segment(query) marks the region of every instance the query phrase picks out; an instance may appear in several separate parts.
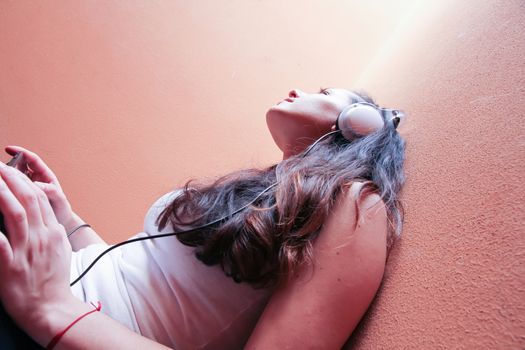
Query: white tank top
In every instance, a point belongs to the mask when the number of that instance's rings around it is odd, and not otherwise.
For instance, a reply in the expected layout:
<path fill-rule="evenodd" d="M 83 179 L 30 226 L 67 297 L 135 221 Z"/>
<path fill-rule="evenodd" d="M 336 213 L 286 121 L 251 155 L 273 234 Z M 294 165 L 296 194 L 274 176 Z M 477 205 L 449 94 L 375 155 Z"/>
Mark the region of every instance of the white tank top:
<path fill-rule="evenodd" d="M 224 274 L 219 266 L 206 266 L 195 258 L 194 248 L 183 245 L 175 236 L 137 242 L 117 248 L 104 256 L 72 289 L 73 295 L 86 302 L 101 302 L 103 312 L 136 332 L 174 349 L 241 349 L 252 331 L 270 296 L 269 290 L 257 290 L 245 283 L 238 284 Z M 71 271 L 71 281 L 79 276 L 97 256 L 109 246 L 101 244 L 95 244 L 73 253 Z M 144 231 L 133 237 L 140 237 L 159 233 L 155 221 L 159 214 L 175 197 L 178 192 L 171 192 L 160 198 L 149 210 L 145 217 Z M 169 223 L 160 233 L 174 232 L 172 227 Z"/>

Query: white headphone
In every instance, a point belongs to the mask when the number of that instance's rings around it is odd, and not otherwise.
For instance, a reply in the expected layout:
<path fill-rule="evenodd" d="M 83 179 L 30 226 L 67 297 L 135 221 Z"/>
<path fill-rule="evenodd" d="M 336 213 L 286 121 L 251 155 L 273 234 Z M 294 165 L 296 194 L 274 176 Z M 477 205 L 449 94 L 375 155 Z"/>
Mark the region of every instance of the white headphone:
<path fill-rule="evenodd" d="M 339 115 L 336 121 L 336 130 L 341 130 L 342 135 L 347 139 L 351 141 L 359 137 L 365 136 L 382 128 L 387 123 L 391 123 L 396 130 L 401 120 L 405 115 L 403 111 L 378 107 L 373 104 L 366 102 L 356 102 L 344 108 Z"/>

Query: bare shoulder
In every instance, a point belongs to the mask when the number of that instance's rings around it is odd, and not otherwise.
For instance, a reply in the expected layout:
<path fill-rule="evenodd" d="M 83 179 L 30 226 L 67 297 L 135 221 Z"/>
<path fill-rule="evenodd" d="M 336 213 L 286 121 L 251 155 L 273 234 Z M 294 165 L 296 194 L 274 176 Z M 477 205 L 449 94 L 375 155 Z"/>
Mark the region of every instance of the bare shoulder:
<path fill-rule="evenodd" d="M 359 303 L 359 308 L 364 312 L 373 298 L 382 280 L 387 256 L 387 215 L 385 205 L 378 194 L 361 192 L 363 183 L 354 183 L 349 189 L 340 195 L 314 246 L 314 273 L 321 275 L 313 278 L 323 280 L 335 280 L 340 282 L 336 287 L 340 289 L 342 294 L 351 293 L 355 296 L 361 295 L 362 299 L 353 301 L 352 307 L 356 308 Z"/>
<path fill-rule="evenodd" d="M 303 266 L 292 281 L 275 292 L 258 323 L 247 345 L 247 349 L 284 348 L 309 348 L 340 349 L 352 332 L 372 301 L 382 280 L 386 258 L 387 219 L 384 204 L 377 194 L 360 193 L 361 184 L 357 183 L 339 196 L 314 245 L 314 259 L 313 266 Z"/>
<path fill-rule="evenodd" d="M 369 243 L 374 242 L 380 246 L 386 247 L 387 221 L 387 215 L 385 206 L 380 196 L 376 193 L 367 193 L 363 191 L 364 183 L 356 182 L 339 196 L 324 226 L 324 230 L 330 233 L 321 235 L 316 244 L 322 248 L 326 245 L 337 245 L 346 242 L 361 240 L 365 240 Z"/>

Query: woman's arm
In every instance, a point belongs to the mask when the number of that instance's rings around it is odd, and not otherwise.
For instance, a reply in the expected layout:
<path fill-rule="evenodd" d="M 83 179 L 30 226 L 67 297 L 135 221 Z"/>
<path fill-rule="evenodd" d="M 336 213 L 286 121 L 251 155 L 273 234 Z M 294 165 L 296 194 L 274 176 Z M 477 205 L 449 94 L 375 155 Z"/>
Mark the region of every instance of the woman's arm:
<path fill-rule="evenodd" d="M 58 334 L 80 316 L 92 311 L 93 307 L 78 300 L 72 294 L 69 285 L 71 254 L 71 247 L 66 237 L 64 228 L 58 221 L 45 193 L 18 170 L 0 164 L 0 210 L 5 220 L 6 232 L 0 232 L 0 282 L 0 299 L 5 309 L 19 327 L 44 347 Z M 94 312 L 79 320 L 59 340 L 57 348 L 68 349 L 132 349 L 165 349 L 165 347 L 135 333 L 99 312 Z"/>
<path fill-rule="evenodd" d="M 66 232 L 70 232 L 80 225 L 85 223 L 72 209 L 70 204 L 65 195 L 55 174 L 37 154 L 19 146 L 8 146 L 5 151 L 12 156 L 19 153 L 23 154 L 21 160 L 17 163 L 16 168 L 28 175 L 33 182 L 46 194 L 51 204 L 59 223 L 64 226 Z M 101 243 L 107 244 L 92 228 L 84 227 L 74 233 L 70 238 L 71 246 L 74 252 L 91 244 Z"/>
<path fill-rule="evenodd" d="M 107 244 L 97 233 L 95 230 L 90 227 L 82 227 L 71 235 L 69 238 L 70 243 L 73 251 L 77 251 L 92 244 Z M 77 214 L 73 213 L 73 215 L 69 221 L 63 224 L 66 230 L 66 232 L 70 232 L 81 225 L 86 223 Z"/>
<path fill-rule="evenodd" d="M 271 298 L 247 344 L 245 349 L 340 349 L 348 338 L 369 306 L 379 287 L 384 271 L 386 256 L 387 217 L 384 205 L 378 195 L 372 194 L 360 199 L 360 220 L 356 225 L 356 194 L 360 185 L 355 183 L 348 192 L 339 198 L 319 237 L 314 245 L 314 267 L 302 267 L 289 283 L 278 290 Z"/>
<path fill-rule="evenodd" d="M 100 312 L 94 312 L 81 319 L 70 328 L 59 340 L 55 349 L 160 349 L 170 349 L 164 345 L 157 343 L 134 332 Z M 54 336 L 63 330 L 79 316 L 87 313 L 95 309 L 92 305 L 83 303 L 77 299 L 72 298 L 54 305 L 50 304 L 44 305 L 35 313 L 39 317 L 32 322 L 32 327 L 27 330 L 29 335 L 43 346 L 47 345 Z"/>

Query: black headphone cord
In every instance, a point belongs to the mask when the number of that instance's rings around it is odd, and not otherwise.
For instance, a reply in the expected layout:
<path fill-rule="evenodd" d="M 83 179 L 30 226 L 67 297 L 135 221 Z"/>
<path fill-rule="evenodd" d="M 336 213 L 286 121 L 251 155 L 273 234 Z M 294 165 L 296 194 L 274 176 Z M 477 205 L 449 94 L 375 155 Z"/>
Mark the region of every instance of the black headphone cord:
<path fill-rule="evenodd" d="M 179 235 L 202 229 L 228 219 L 232 216 L 243 210 L 254 202 L 267 191 L 276 186 L 280 182 L 276 182 L 263 190 L 253 199 L 253 200 L 231 213 L 225 216 L 195 228 L 189 229 L 184 231 L 167 233 L 135 238 L 124 241 L 114 245 L 108 248 L 97 256 L 91 263 L 74 281 L 70 283 L 70 287 L 71 287 L 81 280 L 104 255 L 117 248 L 123 245 L 145 240 Z M 341 132 L 337 129 L 336 131 L 332 131 L 322 136 L 306 149 L 302 156 L 303 157 L 307 155 L 315 145 L 325 138 L 333 134 Z"/>

